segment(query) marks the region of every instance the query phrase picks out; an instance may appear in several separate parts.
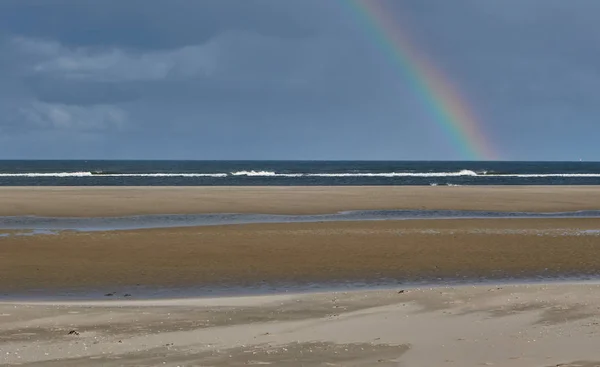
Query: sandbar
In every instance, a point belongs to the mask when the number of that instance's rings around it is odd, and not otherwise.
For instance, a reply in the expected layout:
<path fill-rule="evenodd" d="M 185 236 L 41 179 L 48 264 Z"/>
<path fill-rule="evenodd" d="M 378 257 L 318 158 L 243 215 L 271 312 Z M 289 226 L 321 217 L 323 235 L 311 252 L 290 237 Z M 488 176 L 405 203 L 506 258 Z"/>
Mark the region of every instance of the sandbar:
<path fill-rule="evenodd" d="M 91 217 L 153 214 L 249 213 L 272 214 L 327 214 L 351 210 L 396 210 L 405 209 L 428 210 L 473 210 L 551 212 L 590 210 L 600 210 L 600 186 L 489 186 L 443 187 L 376 186 L 353 187 L 338 186 L 334 187 L 0 187 L 0 216 L 15 216 L 30 215 L 60 217 Z"/>
<path fill-rule="evenodd" d="M 260 285 L 365 282 L 376 283 L 386 279 L 398 282 L 493 279 L 578 276 L 594 276 L 600 273 L 600 224 L 597 218 L 569 218 L 565 219 L 507 219 L 411 220 L 368 222 L 338 222 L 259 224 L 89 232 L 64 231 L 55 234 L 23 235 L 17 231 L 5 231 L 6 236 L 0 238 L 0 294 L 7 295 L 42 289 L 50 293 L 63 289 L 88 288 L 101 289 L 107 292 L 118 289 L 135 293 L 138 287 L 248 287 Z"/>

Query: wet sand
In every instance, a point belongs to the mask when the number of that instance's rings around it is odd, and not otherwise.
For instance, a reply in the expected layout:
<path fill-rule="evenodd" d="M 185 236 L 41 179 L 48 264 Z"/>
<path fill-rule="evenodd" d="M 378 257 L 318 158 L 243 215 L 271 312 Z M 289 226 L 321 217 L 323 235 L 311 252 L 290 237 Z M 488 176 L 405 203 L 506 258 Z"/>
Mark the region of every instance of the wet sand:
<path fill-rule="evenodd" d="M 142 214 L 254 213 L 269 214 L 326 214 L 349 210 L 397 210 L 401 209 L 518 211 L 551 212 L 586 210 L 600 210 L 600 186 L 480 186 L 458 187 L 425 187 L 387 186 L 383 187 L 0 187 L 0 216 L 18 215 L 61 216 L 120 216 Z"/>
<path fill-rule="evenodd" d="M 148 301 L 110 301 L 59 303 L 0 303 L 0 365 L 20 364 L 31 366 L 235 366 L 262 365 L 285 366 L 388 366 L 428 367 L 432 366 L 467 367 L 476 366 L 531 367 L 594 367 L 600 365 L 600 285 L 544 285 L 540 286 L 464 287 L 354 292 L 231 298 Z"/>
<path fill-rule="evenodd" d="M 445 279 L 497 279 L 600 274 L 600 219 L 569 218 L 561 219 L 406 220 L 402 221 L 257 224 L 96 232 L 69 232 L 24 236 L 18 231 L 3 231 L 8 236 L 0 237 L 0 294 L 8 295 L 42 289 L 51 294 L 61 289 L 92 288 L 108 292 L 117 289 L 133 293 L 140 287 L 230 287 L 285 284 L 334 283 L 391 280 L 402 282 Z"/>

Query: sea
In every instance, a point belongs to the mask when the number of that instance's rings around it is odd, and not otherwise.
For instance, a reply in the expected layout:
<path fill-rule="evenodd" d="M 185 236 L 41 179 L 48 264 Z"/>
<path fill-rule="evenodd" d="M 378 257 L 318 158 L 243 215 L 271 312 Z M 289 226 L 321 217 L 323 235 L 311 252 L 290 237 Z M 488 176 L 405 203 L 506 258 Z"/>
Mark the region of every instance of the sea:
<path fill-rule="evenodd" d="M 0 160 L 0 186 L 321 186 L 376 185 L 456 186 L 479 185 L 600 185 L 600 162 L 561 162 L 431 161 L 239 161 L 155 160 Z"/>

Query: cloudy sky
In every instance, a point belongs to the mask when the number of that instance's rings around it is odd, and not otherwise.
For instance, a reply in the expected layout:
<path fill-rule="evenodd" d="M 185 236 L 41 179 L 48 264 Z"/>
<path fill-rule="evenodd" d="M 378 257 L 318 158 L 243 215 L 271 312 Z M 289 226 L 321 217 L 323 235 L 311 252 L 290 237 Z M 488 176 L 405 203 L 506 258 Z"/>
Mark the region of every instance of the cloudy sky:
<path fill-rule="evenodd" d="M 412 90 L 401 69 L 377 43 L 364 21 L 356 18 L 346 0 L 88 0 L 4 0 L 0 2 L 0 158 L 179 159 L 462 159 L 460 150 L 439 127 Z M 381 5 L 409 32 L 414 44 L 456 84 L 478 115 L 482 129 L 501 159 L 554 160 L 600 160 L 600 21 L 600 0 L 383 0 Z"/>

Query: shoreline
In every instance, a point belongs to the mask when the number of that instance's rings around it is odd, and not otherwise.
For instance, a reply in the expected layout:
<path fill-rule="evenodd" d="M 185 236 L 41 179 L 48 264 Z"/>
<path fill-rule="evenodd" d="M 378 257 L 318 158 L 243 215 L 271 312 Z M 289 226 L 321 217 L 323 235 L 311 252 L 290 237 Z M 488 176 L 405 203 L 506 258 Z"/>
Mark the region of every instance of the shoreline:
<path fill-rule="evenodd" d="M 207 302 L 212 303 L 251 300 L 287 299 L 308 296 L 324 296 L 330 294 L 363 294 L 387 292 L 395 292 L 399 294 L 414 291 L 450 289 L 461 290 L 506 287 L 518 288 L 541 287 L 553 286 L 557 287 L 582 286 L 600 287 L 600 276 L 594 279 L 585 279 L 579 280 L 574 278 L 568 279 L 553 278 L 516 280 L 490 279 L 465 283 L 440 281 L 439 283 L 414 283 L 376 286 L 352 287 L 345 288 L 341 287 L 325 287 L 321 289 L 278 291 L 263 293 L 242 293 L 197 295 L 185 296 L 133 297 L 104 296 L 97 298 L 77 298 L 17 299 L 0 299 L 0 305 L 19 305 L 66 306 L 73 305 L 102 307 L 103 306 L 145 306 L 182 305 Z"/>
<path fill-rule="evenodd" d="M 183 288 L 160 288 L 137 290 L 130 288 L 119 289 L 115 291 L 114 287 L 101 290 L 79 289 L 67 289 L 57 291 L 64 294 L 50 293 L 45 294 L 19 293 L 9 296 L 0 296 L 0 305 L 53 305 L 60 306 L 64 305 L 107 306 L 123 306 L 184 304 L 196 302 L 239 299 L 253 299 L 284 298 L 345 293 L 405 292 L 414 290 L 437 289 L 463 289 L 489 287 L 531 287 L 554 286 L 600 286 L 600 275 L 587 277 L 569 276 L 558 276 L 554 277 L 550 275 L 546 277 L 518 278 L 458 279 L 450 279 L 403 283 L 359 284 L 315 284 L 304 287 L 298 284 L 282 285 L 260 289 L 245 287 L 230 289 L 226 287 L 219 289 L 210 286 L 201 293 L 195 287 Z"/>
<path fill-rule="evenodd" d="M 385 292 L 389 292 L 401 294 L 415 291 L 453 289 L 458 290 L 497 288 L 532 288 L 555 287 L 596 287 L 600 288 L 600 276 L 593 279 L 568 278 L 512 279 L 488 279 L 460 282 L 445 281 L 426 283 L 411 283 L 390 285 L 349 287 L 325 287 L 321 289 L 291 290 L 280 290 L 262 293 L 237 293 L 178 296 L 173 295 L 152 297 L 123 297 L 116 294 L 110 297 L 98 295 L 98 297 L 80 298 L 35 298 L 31 299 L 23 298 L 4 299 L 0 297 L 0 306 L 12 305 L 67 306 L 86 306 L 99 307 L 110 306 L 121 307 L 185 305 L 202 303 L 225 304 L 238 301 L 285 300 L 299 297 L 326 296 L 330 294 L 373 294 Z"/>

